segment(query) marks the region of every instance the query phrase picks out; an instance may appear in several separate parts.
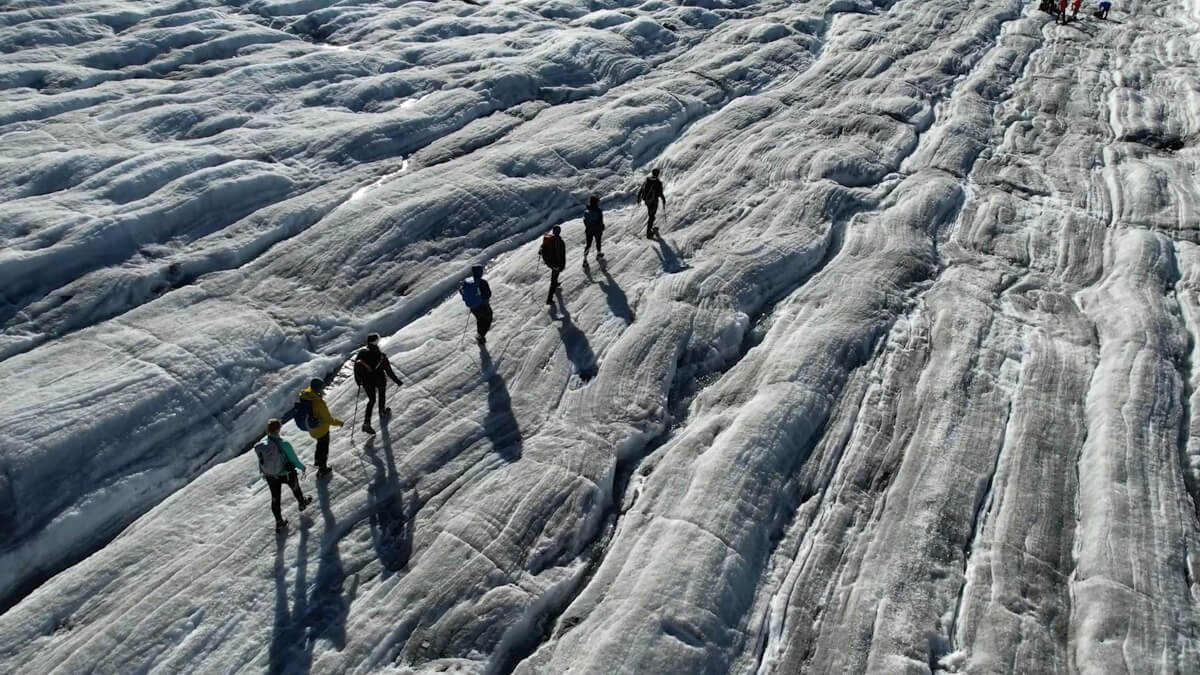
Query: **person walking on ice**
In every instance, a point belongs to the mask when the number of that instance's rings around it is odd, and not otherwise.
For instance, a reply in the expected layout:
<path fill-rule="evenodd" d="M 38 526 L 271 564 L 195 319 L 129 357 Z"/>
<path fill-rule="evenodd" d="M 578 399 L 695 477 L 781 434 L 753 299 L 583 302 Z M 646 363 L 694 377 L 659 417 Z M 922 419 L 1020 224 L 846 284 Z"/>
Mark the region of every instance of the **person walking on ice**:
<path fill-rule="evenodd" d="M 603 260 L 604 256 L 601 249 L 601 240 L 605 226 L 598 196 L 594 194 L 590 198 L 583 218 L 585 229 L 585 247 L 583 261 L 586 266 L 589 251 L 594 240 L 596 247 L 596 260 Z"/>
<path fill-rule="evenodd" d="M 1111 2 L 1108 0 L 1102 0 L 1099 4 L 1099 8 L 1095 14 L 1096 17 L 1102 19 L 1107 19 L 1111 6 Z"/>
<path fill-rule="evenodd" d="M 658 235 L 658 229 L 654 226 L 659 200 L 665 208 L 666 202 L 662 183 L 659 177 L 660 170 L 655 168 L 645 180 L 637 196 L 637 202 L 645 204 L 648 212 L 647 230 L 646 237 L 651 238 Z"/>
<path fill-rule="evenodd" d="M 310 386 L 301 391 L 298 400 L 293 409 L 293 415 L 298 427 L 307 430 L 312 438 L 316 439 L 315 462 L 318 466 L 317 477 L 328 476 L 332 471 L 327 462 L 329 450 L 331 427 L 343 427 L 343 422 L 331 415 L 323 398 L 324 382 L 321 378 L 313 378 L 310 382 Z"/>
<path fill-rule="evenodd" d="M 296 471 L 306 472 L 306 468 L 296 455 L 291 445 L 280 437 L 282 425 L 279 419 L 270 419 L 267 424 L 267 439 L 255 447 L 261 473 L 269 488 L 271 496 L 271 508 L 275 521 L 276 532 L 284 531 L 289 522 L 281 517 L 281 491 L 284 484 L 289 486 L 302 513 L 312 502 L 312 498 L 303 495 L 297 476 Z"/>
<path fill-rule="evenodd" d="M 354 365 L 354 377 L 357 385 L 366 389 L 367 401 L 362 431 L 373 436 L 375 432 L 370 423 L 371 415 L 377 398 L 378 399 L 381 427 L 391 416 L 391 409 L 386 406 L 386 386 L 389 378 L 399 387 L 402 383 L 393 370 L 387 357 L 379 347 L 379 334 L 371 333 L 367 336 L 366 347 L 358 352 Z"/>
<path fill-rule="evenodd" d="M 483 279 L 483 265 L 476 265 L 471 268 L 472 276 L 461 283 L 459 289 L 460 294 L 464 302 L 476 319 L 477 325 L 477 331 L 476 342 L 482 345 L 486 343 L 486 335 L 493 321 L 493 314 L 490 304 L 491 292 L 487 281 Z"/>
<path fill-rule="evenodd" d="M 1073 0 L 1071 10 L 1072 8 L 1071 19 L 1073 21 L 1077 21 L 1077 15 L 1080 8 L 1082 4 L 1082 0 Z"/>
<path fill-rule="evenodd" d="M 552 305 L 554 292 L 559 288 L 559 275 L 565 267 L 565 244 L 560 235 L 562 229 L 556 225 L 547 233 L 543 237 L 540 250 L 540 255 L 543 261 L 551 270 L 551 279 L 546 301 L 546 305 Z"/>

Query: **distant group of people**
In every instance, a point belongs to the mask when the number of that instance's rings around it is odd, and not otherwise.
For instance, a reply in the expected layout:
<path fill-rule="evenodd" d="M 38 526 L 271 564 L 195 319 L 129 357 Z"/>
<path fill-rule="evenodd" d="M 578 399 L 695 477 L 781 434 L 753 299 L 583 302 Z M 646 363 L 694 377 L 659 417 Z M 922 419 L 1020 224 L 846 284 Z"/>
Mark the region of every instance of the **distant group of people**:
<path fill-rule="evenodd" d="M 493 314 L 490 306 L 491 290 L 483 276 L 483 266 L 477 265 L 471 268 L 472 276 L 460 283 L 459 292 L 468 309 L 475 315 L 477 332 L 476 341 L 481 345 L 486 344 L 486 335 L 492 324 Z M 556 225 L 542 236 L 539 252 L 542 261 L 551 271 L 550 283 L 546 299 L 546 305 L 553 305 L 553 296 L 560 289 L 559 279 L 566 266 L 566 246 L 561 234 L 561 227 Z M 660 204 L 665 207 L 666 200 L 659 169 L 655 168 L 643 182 L 637 194 L 637 202 L 645 205 L 647 212 L 646 237 L 652 239 L 660 235 L 655 223 L 656 215 Z M 592 193 L 589 198 L 583 217 L 585 237 L 584 260 L 585 265 L 594 243 L 597 261 L 604 261 L 602 245 L 605 224 L 599 196 Z"/>
<path fill-rule="evenodd" d="M 1056 22 L 1066 23 L 1077 20 L 1077 15 L 1081 7 L 1083 0 L 1070 0 L 1071 13 L 1068 18 L 1067 12 L 1069 0 L 1058 0 L 1056 7 L 1054 0 L 1041 0 L 1039 9 L 1055 15 Z M 1107 19 L 1111 4 L 1110 0 L 1101 0 L 1094 16 L 1101 19 Z"/>
<path fill-rule="evenodd" d="M 277 533 L 285 531 L 289 525 L 281 512 L 282 487 L 288 485 L 302 512 L 312 503 L 312 498 L 304 495 L 298 478 L 308 472 L 290 444 L 281 437 L 282 421 L 272 418 L 268 422 L 266 439 L 255 447 L 260 473 L 271 491 L 271 508 Z M 377 332 L 367 335 L 365 346 L 355 355 L 354 374 L 356 384 L 367 393 L 367 402 L 362 431 L 372 436 L 376 433 L 371 423 L 372 412 L 378 408 L 381 425 L 386 425 L 392 410 L 386 406 L 386 388 L 389 379 L 398 386 L 403 385 L 380 346 Z M 314 460 L 317 466 L 317 479 L 327 477 L 332 471 L 328 461 L 331 428 L 344 426 L 344 422 L 332 416 L 323 397 L 325 381 L 314 377 L 307 387 L 300 391 L 291 411 L 293 422 L 316 441 Z M 476 340 L 481 346 L 486 344 L 486 335 L 493 322 L 490 285 L 483 277 L 483 265 L 473 265 L 470 276 L 459 284 L 459 295 L 476 320 Z M 554 293 L 559 289 L 559 276 L 566 267 L 566 250 L 560 227 L 556 225 L 542 237 L 540 252 L 543 261 L 551 270 L 551 281 L 546 303 L 552 306 Z M 647 212 L 646 237 L 652 239 L 660 234 L 654 223 L 659 204 L 665 207 L 666 200 L 659 169 L 655 168 L 644 181 L 637 195 L 637 202 L 645 205 Z M 597 261 L 603 261 L 602 241 L 605 225 L 598 194 L 590 197 L 583 216 L 585 235 L 584 265 L 594 243 Z"/>

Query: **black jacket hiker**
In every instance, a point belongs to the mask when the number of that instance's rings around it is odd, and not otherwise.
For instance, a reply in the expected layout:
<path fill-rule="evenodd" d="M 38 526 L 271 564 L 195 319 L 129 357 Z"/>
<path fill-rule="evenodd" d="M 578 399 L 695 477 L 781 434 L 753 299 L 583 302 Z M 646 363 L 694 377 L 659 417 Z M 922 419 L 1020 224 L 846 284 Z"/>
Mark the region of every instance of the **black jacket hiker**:
<path fill-rule="evenodd" d="M 565 244 L 560 235 L 561 230 L 560 226 L 554 226 L 551 231 L 543 236 L 540 251 L 540 256 L 547 266 L 551 268 L 551 282 L 547 297 L 546 304 L 553 304 L 552 296 L 559 286 L 558 282 L 559 274 L 565 267 L 566 262 L 565 258 L 566 254 Z"/>
<path fill-rule="evenodd" d="M 637 195 L 637 201 L 645 204 L 648 212 L 647 233 L 648 239 L 658 232 L 654 226 L 655 218 L 660 200 L 665 208 L 666 203 L 665 196 L 658 169 L 653 169 L 651 176 L 647 177 Z"/>
<path fill-rule="evenodd" d="M 389 378 L 399 387 L 402 383 L 393 370 L 387 357 L 378 346 L 379 334 L 371 333 L 367 339 L 367 346 L 358 352 L 354 365 L 355 382 L 366 390 L 367 400 L 363 429 L 366 433 L 373 434 L 374 430 L 370 426 L 371 415 L 378 397 L 381 424 L 385 423 L 392 412 L 386 405 L 386 385 Z"/>
<path fill-rule="evenodd" d="M 602 235 L 605 228 L 602 212 L 600 208 L 598 196 L 592 195 L 583 217 L 585 228 L 585 244 L 584 259 L 585 263 L 593 241 L 595 242 L 598 260 L 604 258 L 601 246 Z"/>

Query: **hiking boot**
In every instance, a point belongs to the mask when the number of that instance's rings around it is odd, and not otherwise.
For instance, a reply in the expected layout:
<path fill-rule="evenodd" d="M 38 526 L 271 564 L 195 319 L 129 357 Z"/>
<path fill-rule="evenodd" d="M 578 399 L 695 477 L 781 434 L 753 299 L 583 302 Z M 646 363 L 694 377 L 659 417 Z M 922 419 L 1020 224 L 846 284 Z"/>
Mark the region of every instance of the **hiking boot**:
<path fill-rule="evenodd" d="M 604 259 L 604 255 L 603 254 L 598 252 L 596 256 L 597 261 L 598 260 L 602 260 Z"/>
<path fill-rule="evenodd" d="M 476 342 L 481 345 L 486 343 L 486 337 L 480 334 L 477 334 L 476 338 Z"/>
<path fill-rule="evenodd" d="M 319 478 L 326 477 L 332 473 L 332 469 L 328 466 L 318 468 L 316 475 Z"/>
<path fill-rule="evenodd" d="M 308 506 L 312 504 L 313 500 L 312 496 L 305 496 L 299 504 L 299 509 L 302 513 Z"/>
<path fill-rule="evenodd" d="M 363 432 L 369 435 L 375 435 L 375 431 L 369 423 L 364 423 L 362 427 Z"/>
<path fill-rule="evenodd" d="M 385 409 L 381 415 L 381 419 L 385 421 L 390 420 L 392 416 L 392 410 L 390 407 Z"/>
<path fill-rule="evenodd" d="M 282 532 L 286 530 L 288 525 L 288 520 L 283 520 L 281 521 L 277 521 L 275 527 L 275 531 L 278 533 Z"/>

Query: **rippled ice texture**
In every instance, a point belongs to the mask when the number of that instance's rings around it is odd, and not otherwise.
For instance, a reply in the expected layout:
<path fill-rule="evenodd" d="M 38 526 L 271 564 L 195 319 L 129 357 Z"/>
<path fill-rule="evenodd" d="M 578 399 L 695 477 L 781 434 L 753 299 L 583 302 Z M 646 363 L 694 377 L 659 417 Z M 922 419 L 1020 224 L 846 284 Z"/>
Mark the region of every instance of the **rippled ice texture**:
<path fill-rule="evenodd" d="M 0 10 L 0 419 L 0 672 L 440 672 L 485 673 L 1196 672 L 1200 667 L 1196 577 L 1200 472 L 1200 267 L 1197 144 L 1200 140 L 1200 12 L 1194 2 L 1138 0 L 1067 26 L 1016 0 L 766 0 L 227 1 L 9 0 Z M 292 533 L 276 538 L 249 447 L 312 375 L 334 374 L 328 401 L 348 427 L 333 432 L 333 478 L 303 485 L 318 501 L 301 519 L 285 495 Z M 378 331 L 406 383 L 388 399 L 397 413 L 372 445 L 349 433 L 357 401 L 346 360 L 368 331 Z M 484 350 L 463 336 L 471 322 L 453 290 L 471 262 L 486 262 L 498 320 Z M 549 309 L 535 240 L 551 224 L 562 224 L 569 254 L 561 295 Z M 660 240 L 647 240 L 632 196 L 646 170 L 662 167 L 668 193 Z M 595 191 L 607 208 L 607 265 L 581 266 L 583 201 Z M 309 463 L 313 441 L 290 425 L 285 433 Z"/>

